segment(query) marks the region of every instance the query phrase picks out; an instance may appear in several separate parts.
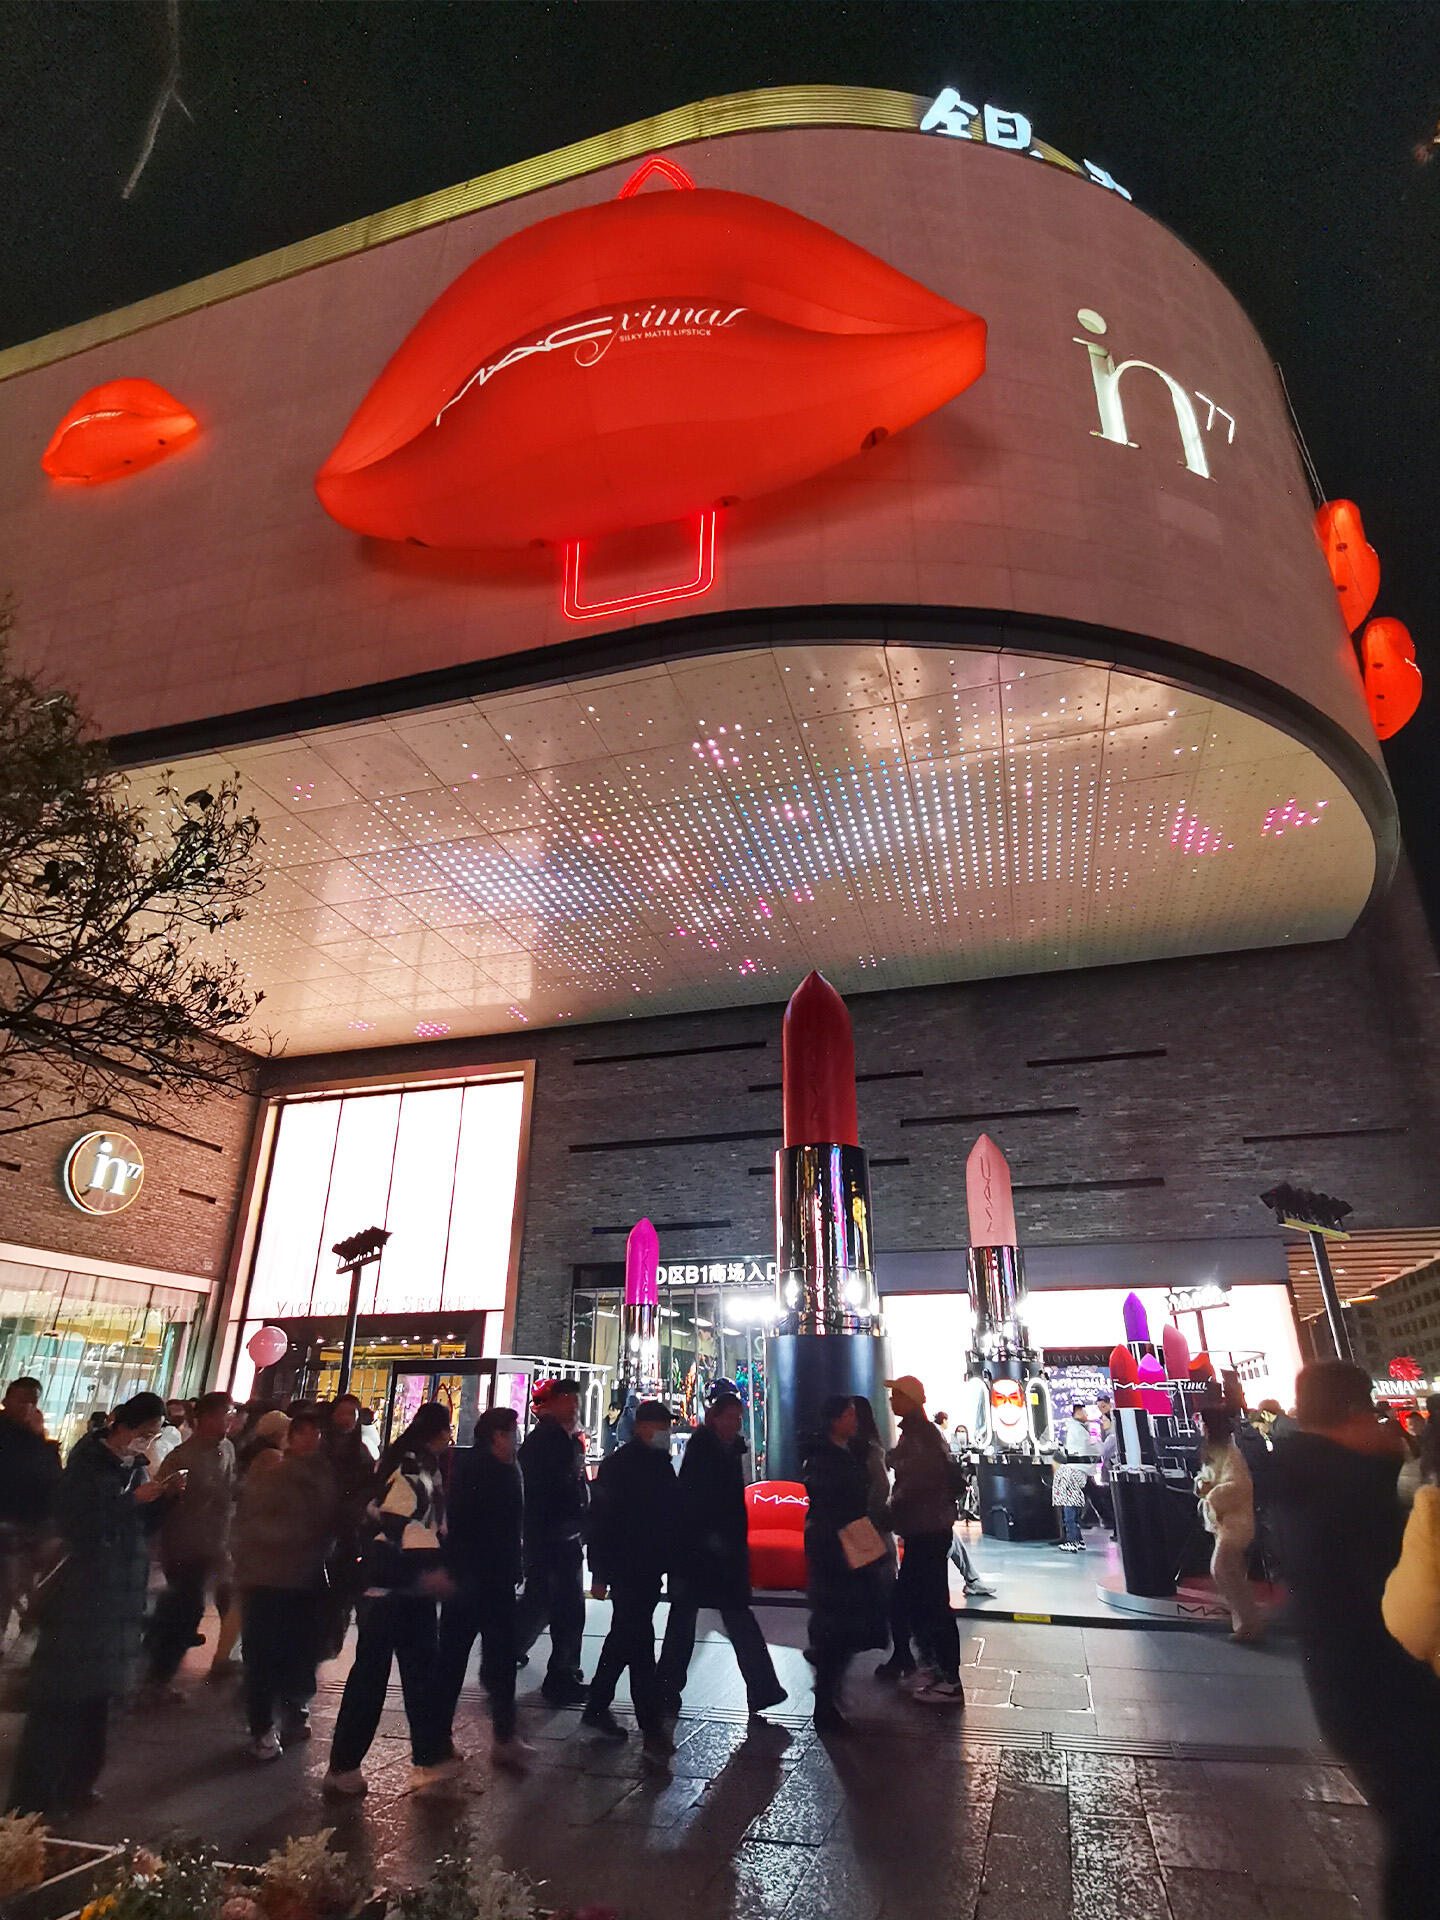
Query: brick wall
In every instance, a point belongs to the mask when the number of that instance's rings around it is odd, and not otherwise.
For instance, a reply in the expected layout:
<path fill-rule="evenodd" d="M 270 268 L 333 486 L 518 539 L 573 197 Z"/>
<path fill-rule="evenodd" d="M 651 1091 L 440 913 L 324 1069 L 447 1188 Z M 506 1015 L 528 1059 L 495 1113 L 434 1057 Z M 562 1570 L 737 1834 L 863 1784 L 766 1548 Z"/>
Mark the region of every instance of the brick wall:
<path fill-rule="evenodd" d="M 1351 938 L 1339 943 L 852 997 L 858 1074 L 916 1072 L 859 1085 L 862 1139 L 874 1161 L 905 1160 L 872 1172 L 880 1249 L 956 1247 L 965 1244 L 964 1159 L 983 1127 L 1011 1158 L 1022 1239 L 1041 1244 L 1257 1234 L 1266 1228 L 1257 1193 L 1283 1176 L 1350 1199 L 1356 1227 L 1440 1224 L 1440 1172 L 1434 1153 L 1440 1036 L 1436 959 L 1407 873 Z M 664 1221 L 728 1221 L 724 1227 L 662 1236 L 664 1260 L 766 1250 L 773 1240 L 770 1169 L 774 1138 L 575 1152 L 594 1143 L 779 1129 L 780 1007 L 751 1008 L 277 1063 L 265 1070 L 271 1088 L 321 1076 L 535 1058 L 537 1065 L 516 1343 L 518 1351 L 563 1351 L 574 1265 L 623 1258 L 624 1232 L 642 1212 Z M 1153 1056 L 1034 1067 L 1032 1060 L 1144 1052 Z M 594 1056 L 727 1048 L 585 1066 Z M 1247 1143 L 1247 1135 L 1334 1133 L 1334 1138 Z M 937 1126 L 905 1123 L 955 1113 L 986 1116 Z"/>
<path fill-rule="evenodd" d="M 146 1171 L 140 1195 L 124 1212 L 106 1216 L 87 1215 L 65 1200 L 60 1185 L 61 1166 L 69 1148 L 79 1136 L 112 1123 L 103 1118 L 57 1120 L 22 1132 L 0 1134 L 0 1240 L 53 1252 L 220 1279 L 227 1259 L 256 1104 L 247 1098 L 219 1096 L 206 1099 L 172 1119 L 172 1131 L 126 1124 L 121 1128 L 140 1145 Z M 7 1116 L 7 1126 L 30 1116 Z"/>

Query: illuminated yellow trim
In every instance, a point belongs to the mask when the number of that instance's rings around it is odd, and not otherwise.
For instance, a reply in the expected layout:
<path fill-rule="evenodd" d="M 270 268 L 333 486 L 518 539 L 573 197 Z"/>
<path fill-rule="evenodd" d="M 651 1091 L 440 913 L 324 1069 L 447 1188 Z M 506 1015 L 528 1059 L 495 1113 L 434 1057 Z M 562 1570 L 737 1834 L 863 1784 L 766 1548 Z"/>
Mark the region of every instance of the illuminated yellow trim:
<path fill-rule="evenodd" d="M 930 100 L 888 90 L 831 86 L 798 86 L 750 90 L 693 103 L 486 174 L 249 260 L 132 304 L 0 352 L 0 381 L 48 365 L 322 265 L 491 206 L 663 149 L 735 133 L 798 126 L 845 126 L 917 132 Z M 1043 160 L 1079 174 L 1077 164 L 1042 141 L 1033 143 Z M 971 138 L 984 141 L 978 118 Z"/>

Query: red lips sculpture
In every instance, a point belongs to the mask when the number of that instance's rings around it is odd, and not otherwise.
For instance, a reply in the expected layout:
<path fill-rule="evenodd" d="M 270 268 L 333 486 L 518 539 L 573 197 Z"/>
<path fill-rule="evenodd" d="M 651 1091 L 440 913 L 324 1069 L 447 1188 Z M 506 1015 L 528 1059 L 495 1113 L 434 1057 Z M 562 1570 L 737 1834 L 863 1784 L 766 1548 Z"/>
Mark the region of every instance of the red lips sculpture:
<path fill-rule="evenodd" d="M 119 378 L 89 389 L 65 414 L 41 457 L 42 469 L 52 477 L 96 482 L 123 477 L 165 458 L 199 430 L 195 416 L 156 382 L 143 378 Z"/>
<path fill-rule="evenodd" d="M 809 478 L 945 404 L 984 372 L 986 324 L 826 228 L 775 204 L 733 191 L 646 193 L 557 215 L 505 240 L 467 269 L 422 317 L 371 389 L 315 481 L 321 503 L 342 526 L 380 538 L 456 549 L 562 543 L 688 517 Z"/>
<path fill-rule="evenodd" d="M 1361 639 L 1361 656 L 1366 698 L 1378 739 L 1385 740 L 1397 733 L 1415 713 L 1423 690 L 1421 673 L 1415 662 L 1414 642 L 1405 624 L 1387 615 L 1369 622 Z"/>
<path fill-rule="evenodd" d="M 1355 632 L 1376 600 L 1380 579 L 1380 560 L 1374 548 L 1366 541 L 1360 510 L 1352 500 L 1340 499 L 1323 503 L 1316 512 L 1315 526 L 1349 631 Z"/>

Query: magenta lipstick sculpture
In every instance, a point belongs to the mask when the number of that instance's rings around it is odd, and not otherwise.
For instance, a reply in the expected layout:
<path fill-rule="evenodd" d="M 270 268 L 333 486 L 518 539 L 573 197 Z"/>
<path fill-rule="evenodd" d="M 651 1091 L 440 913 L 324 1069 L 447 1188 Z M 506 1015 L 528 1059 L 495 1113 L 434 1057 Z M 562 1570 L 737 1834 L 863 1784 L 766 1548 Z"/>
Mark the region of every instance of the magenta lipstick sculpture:
<path fill-rule="evenodd" d="M 972 1439 L 982 1452 L 980 1479 L 983 1526 L 996 1537 L 1022 1539 L 1050 1536 L 1049 1471 L 1039 1465 L 1040 1448 L 1052 1444 L 1053 1413 L 1038 1354 L 1030 1343 L 1023 1259 L 1018 1243 L 1010 1170 L 1003 1152 L 983 1133 L 967 1156 L 966 1181 L 970 1243 L 967 1264 L 973 1323 L 964 1416 Z"/>
<path fill-rule="evenodd" d="M 836 1393 L 863 1394 L 873 1401 L 885 1430 L 885 1353 L 873 1267 L 872 1215 L 867 1154 L 859 1145 L 851 1021 L 841 996 L 818 972 L 811 972 L 787 1004 L 782 1033 L 783 1146 L 775 1156 L 775 1191 L 779 1321 L 767 1344 L 767 1473 L 770 1478 L 798 1479 L 802 1437 L 814 1428 L 823 1400 Z"/>
<path fill-rule="evenodd" d="M 625 1385 L 643 1399 L 657 1394 L 660 1386 L 658 1293 L 658 1235 L 650 1219 L 642 1217 L 631 1230 L 626 1243 L 625 1281 L 621 1330 L 621 1361 Z"/>

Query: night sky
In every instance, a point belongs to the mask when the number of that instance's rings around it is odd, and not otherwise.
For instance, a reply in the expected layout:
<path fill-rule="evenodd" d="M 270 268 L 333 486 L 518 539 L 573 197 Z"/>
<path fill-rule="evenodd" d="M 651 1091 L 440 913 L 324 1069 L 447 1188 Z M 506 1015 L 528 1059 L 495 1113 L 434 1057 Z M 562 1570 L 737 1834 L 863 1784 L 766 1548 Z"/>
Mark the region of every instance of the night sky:
<path fill-rule="evenodd" d="M 943 85 L 1030 115 L 1038 138 L 1102 165 L 1217 270 L 1248 311 L 1282 369 L 1326 495 L 1357 499 L 1383 568 L 1377 608 L 1409 624 L 1430 689 L 1415 721 L 1385 749 L 1412 857 L 1440 924 L 1440 479 L 1440 146 L 1427 166 L 1415 156 L 1440 122 L 1440 9 L 1424 3 L 1288 4 L 1288 0 L 963 4 L 758 4 L 749 0 L 456 4 L 443 0 L 181 0 L 182 94 L 194 123 L 171 109 L 133 199 L 121 199 L 167 59 L 164 0 L 8 0 L 0 10 L 0 346 L 18 342 L 437 188 L 711 94 L 801 82 L 867 85 L 933 95 Z"/>

